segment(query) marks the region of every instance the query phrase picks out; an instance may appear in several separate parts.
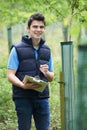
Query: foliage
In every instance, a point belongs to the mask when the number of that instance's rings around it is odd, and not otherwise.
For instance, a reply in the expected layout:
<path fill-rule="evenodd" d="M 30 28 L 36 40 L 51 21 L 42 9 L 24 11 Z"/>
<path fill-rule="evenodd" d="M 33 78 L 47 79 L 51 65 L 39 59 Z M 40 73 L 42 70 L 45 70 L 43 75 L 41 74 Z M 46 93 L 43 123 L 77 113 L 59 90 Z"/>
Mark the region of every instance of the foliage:
<path fill-rule="evenodd" d="M 72 30 L 71 32 L 72 26 L 72 22 L 75 21 L 80 22 L 82 23 L 83 21 L 86 25 L 87 10 L 87 8 L 86 4 L 87 6 L 87 1 L 81 0 L 66 0 L 62 1 L 58 0 L 59 1 L 55 0 L 52 0 L 54 1 L 50 0 L 49 1 L 47 0 L 46 1 L 48 5 L 48 10 L 56 16 L 56 20 L 60 21 L 59 20 L 63 22 L 63 28 L 68 30 L 69 35 L 68 38 L 64 39 L 67 40 L 71 40 L 71 34 Z"/>
<path fill-rule="evenodd" d="M 4 129 L 2 130 L 6 129 L 7 126 L 10 127 L 11 123 L 13 127 L 14 125 L 15 124 L 13 123 L 16 122 L 15 118 L 16 120 L 15 116 L 16 118 L 15 113 L 13 107 L 12 101 L 11 98 L 11 86 L 7 81 L 7 75 L 6 77 L 7 73 L 6 75 L 7 71 L 6 67 L 7 61 L 6 63 L 7 59 L 6 57 L 5 59 L 2 63 L 1 61 L 0 68 L 0 129 Z M 12 121 L 12 117 L 14 121 L 14 122 Z"/>
<path fill-rule="evenodd" d="M 27 18 L 33 13 L 35 12 L 39 12 L 43 13 L 45 9 L 44 6 L 45 8 L 45 3 L 44 5 L 42 1 L 42 5 L 41 2 L 39 0 L 33 1 L 35 0 L 28 1 L 30 0 L 24 0 L 26 1 L 22 0 L 18 0 L 20 1 L 14 0 L 9 0 L 7 1 L 1 0 L 0 5 L 0 13 L 1 11 L 0 16 L 1 21 L 0 25 L 1 23 L 0 27 L 1 25 L 2 27 L 3 23 L 8 26 L 11 26 L 16 23 L 21 22 L 26 22 Z M 51 16 L 47 13 L 47 16 L 46 17 L 50 16 L 48 20 L 48 22 L 51 20 L 49 20 Z M 53 18 L 53 13 L 52 16 Z"/>
<path fill-rule="evenodd" d="M 11 26 L 15 24 L 15 23 L 19 23 L 26 22 L 28 17 L 33 13 L 38 12 L 40 12 L 44 14 L 46 18 L 47 24 L 47 25 L 54 22 L 58 21 L 62 21 L 63 25 L 63 27 L 64 41 L 68 41 L 72 40 L 72 37 L 71 37 L 73 33 L 72 32 L 73 27 L 74 27 L 72 23 L 74 22 L 78 22 L 78 24 L 83 24 L 86 28 L 87 26 L 87 1 L 85 0 L 62 0 L 64 1 L 58 0 L 30 0 L 32 1 L 26 0 L 18 0 L 20 1 L 15 0 L 11 0 L 5 1 L 7 0 L 1 0 L 0 3 L 0 17 L 1 21 L 0 26 L 3 26 L 5 24 L 7 26 Z M 80 34 L 81 29 L 81 25 L 77 33 L 78 34 Z"/>
<path fill-rule="evenodd" d="M 16 23 L 26 22 L 27 19 L 31 13 L 38 12 L 44 13 L 44 14 L 46 17 L 47 21 L 47 25 L 54 22 L 55 21 L 62 21 L 64 25 L 64 27 L 71 26 L 70 34 L 72 34 L 76 36 L 80 30 L 79 25 L 80 27 L 82 23 L 86 28 L 87 26 L 87 1 L 85 0 L 63 0 L 65 1 L 57 0 L 30 0 L 32 1 L 27 0 L 23 1 L 25 0 L 1 0 L 0 3 L 0 27 L 4 25 L 9 26 L 11 26 L 15 24 Z M 11 85 L 8 83 L 7 78 L 7 62 L 8 56 L 7 58 L 8 53 L 7 46 L 7 42 L 4 38 L 0 43 L 0 51 L 1 55 L 0 62 L 0 129 L 5 130 L 8 128 L 10 130 L 11 126 L 13 128 L 17 127 L 16 116 L 13 103 L 11 97 Z M 50 47 L 52 48 L 54 59 L 54 66 L 55 76 L 54 81 L 50 84 L 51 98 L 48 100 L 50 100 L 51 112 L 51 127 L 56 128 L 56 130 L 60 129 L 60 101 L 59 94 L 60 89 L 58 83 L 57 84 L 59 77 L 59 72 L 61 69 L 61 65 L 57 60 L 57 56 L 61 56 L 57 54 L 57 48 L 58 44 L 62 38 L 60 33 L 56 32 L 54 32 L 54 28 L 55 27 L 51 28 L 49 33 L 53 33 L 52 34 L 49 38 L 49 34 L 47 34 L 48 40 L 51 44 Z M 78 25 L 78 27 L 76 23 L 72 24 L 72 21 L 76 21 L 79 23 Z"/>
<path fill-rule="evenodd" d="M 76 19 L 78 16 L 81 21 L 85 21 L 87 16 L 85 13 L 87 13 L 86 10 L 87 12 L 87 1 L 81 0 L 63 0 L 65 1 L 57 0 L 30 0 L 32 1 L 27 0 L 23 1 L 25 0 L 18 0 L 20 1 L 15 0 L 11 0 L 5 1 L 7 0 L 1 0 L 0 3 L 0 8 L 1 14 L 0 12 L 0 17 L 3 23 L 4 22 L 8 24 L 13 24 L 19 22 L 17 21 L 21 22 L 26 21 L 27 18 L 31 13 L 36 12 L 41 12 L 48 16 L 47 19 L 52 18 L 53 21 L 60 20 L 64 20 L 65 17 L 67 22 L 69 22 L 71 18 L 71 17 L 76 16 Z M 68 21 L 67 20 L 68 18 Z"/>

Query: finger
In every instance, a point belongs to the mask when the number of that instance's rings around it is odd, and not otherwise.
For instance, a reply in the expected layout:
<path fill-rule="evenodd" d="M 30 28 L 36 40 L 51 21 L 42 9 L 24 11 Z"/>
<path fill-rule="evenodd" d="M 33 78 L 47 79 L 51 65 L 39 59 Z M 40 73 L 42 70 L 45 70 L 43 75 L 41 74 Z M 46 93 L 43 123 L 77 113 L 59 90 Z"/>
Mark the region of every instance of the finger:
<path fill-rule="evenodd" d="M 42 85 L 35 85 L 34 84 L 33 89 L 42 87 Z"/>

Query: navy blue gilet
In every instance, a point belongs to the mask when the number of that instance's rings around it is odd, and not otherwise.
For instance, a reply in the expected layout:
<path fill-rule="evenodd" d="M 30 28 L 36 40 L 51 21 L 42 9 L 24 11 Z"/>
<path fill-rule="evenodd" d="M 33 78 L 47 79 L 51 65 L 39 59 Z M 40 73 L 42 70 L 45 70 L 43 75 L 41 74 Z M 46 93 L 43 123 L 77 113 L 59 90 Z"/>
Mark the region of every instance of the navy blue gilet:
<path fill-rule="evenodd" d="M 37 59 L 36 61 L 34 48 L 32 44 L 32 39 L 27 36 L 23 36 L 22 39 L 23 40 L 19 43 L 14 45 L 15 48 L 17 52 L 19 61 L 19 65 L 18 69 L 16 73 L 16 76 L 22 81 L 25 75 L 34 76 L 32 77 L 39 75 L 40 79 L 45 81 L 48 82 L 48 80 L 47 79 L 39 69 L 40 65 L 45 64 L 49 64 L 50 55 L 50 51 L 49 47 L 45 44 L 44 45 L 44 40 L 43 42 L 42 38 L 39 44 L 38 55 L 38 61 Z M 49 89 L 47 85 L 45 89 L 42 93 L 40 92 L 38 92 L 34 90 L 28 90 L 28 89 L 26 90 L 21 88 L 14 85 L 12 85 L 13 87 L 13 99 L 18 98 L 25 98 L 36 99 L 49 98 Z"/>

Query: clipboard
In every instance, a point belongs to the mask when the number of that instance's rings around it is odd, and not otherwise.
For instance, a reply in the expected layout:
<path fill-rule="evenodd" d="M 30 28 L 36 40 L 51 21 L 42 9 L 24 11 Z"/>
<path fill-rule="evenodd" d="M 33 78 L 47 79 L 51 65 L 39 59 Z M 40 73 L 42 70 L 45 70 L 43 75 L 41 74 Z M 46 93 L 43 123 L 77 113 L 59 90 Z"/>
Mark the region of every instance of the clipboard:
<path fill-rule="evenodd" d="M 42 87 L 33 89 L 39 92 L 43 92 L 48 83 L 49 82 L 46 82 L 35 77 L 30 77 L 32 76 L 25 75 L 25 76 L 23 80 L 24 83 L 27 79 L 27 81 L 36 83 L 40 85 L 42 85 Z"/>

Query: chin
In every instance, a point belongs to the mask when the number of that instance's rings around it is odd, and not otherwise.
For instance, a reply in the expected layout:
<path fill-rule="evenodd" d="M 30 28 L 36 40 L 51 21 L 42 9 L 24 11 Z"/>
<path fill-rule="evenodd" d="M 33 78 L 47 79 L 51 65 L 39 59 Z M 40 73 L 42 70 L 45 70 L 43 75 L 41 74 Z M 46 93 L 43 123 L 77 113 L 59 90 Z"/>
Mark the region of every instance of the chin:
<path fill-rule="evenodd" d="M 35 37 L 36 40 L 37 38 L 37 40 L 42 38 L 40 37 L 42 36 L 38 37 Z"/>

